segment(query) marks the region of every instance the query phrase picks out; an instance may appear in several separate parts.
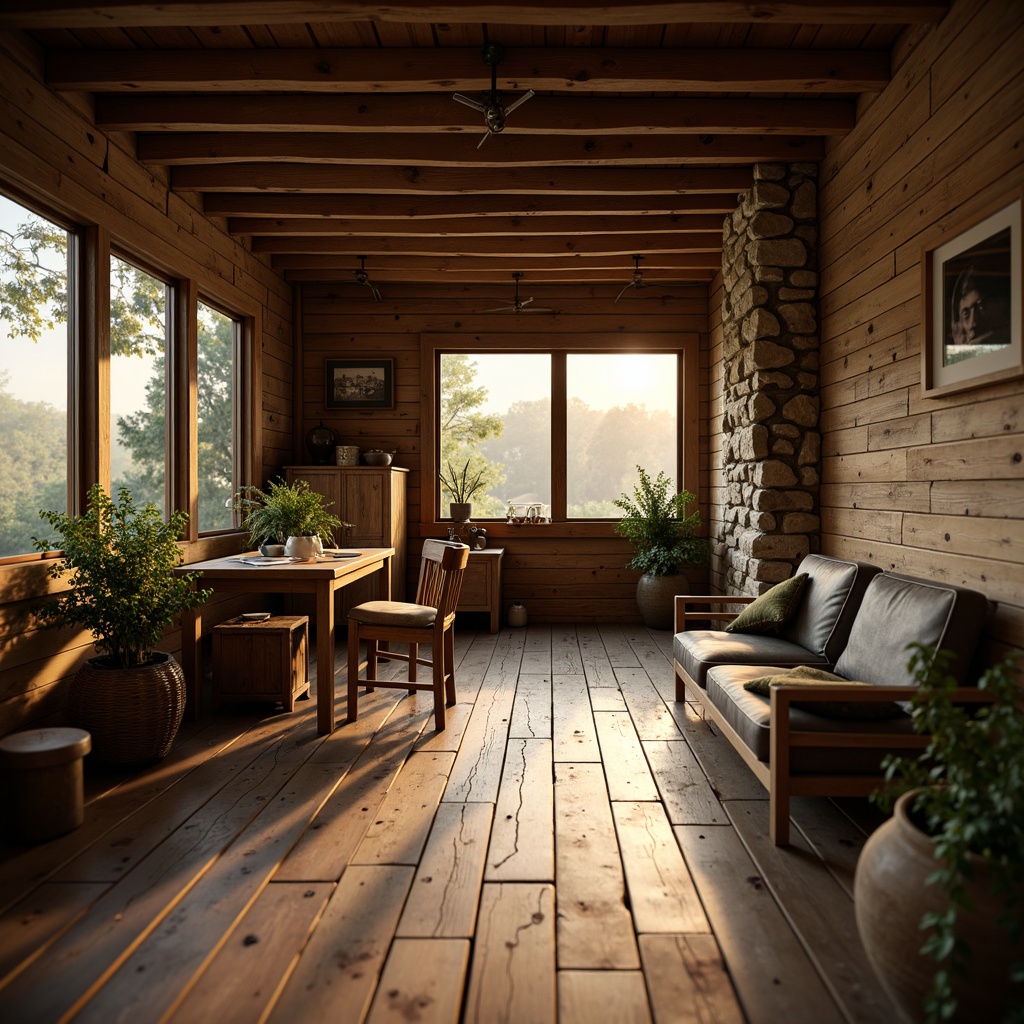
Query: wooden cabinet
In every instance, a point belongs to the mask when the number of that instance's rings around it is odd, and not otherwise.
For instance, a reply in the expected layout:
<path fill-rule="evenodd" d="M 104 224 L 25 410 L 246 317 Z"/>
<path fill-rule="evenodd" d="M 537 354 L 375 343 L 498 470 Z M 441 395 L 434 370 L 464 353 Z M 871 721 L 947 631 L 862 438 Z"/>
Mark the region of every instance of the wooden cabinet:
<path fill-rule="evenodd" d="M 471 550 L 466 570 L 464 574 L 457 607 L 459 611 L 480 611 L 490 613 L 490 633 L 496 633 L 500 625 L 501 601 L 501 567 L 504 549 L 500 548 L 488 548 L 481 550 Z"/>
<path fill-rule="evenodd" d="M 286 481 L 306 480 L 311 489 L 328 497 L 331 512 L 344 521 L 353 524 L 353 529 L 339 532 L 335 538 L 335 547 L 393 547 L 396 552 L 391 564 L 392 599 L 405 600 L 407 528 L 406 487 L 408 469 L 388 467 L 285 466 Z M 336 610 L 336 615 L 343 616 L 351 606 L 376 597 L 372 583 L 361 581 L 339 592 L 338 599 L 342 606 Z"/>

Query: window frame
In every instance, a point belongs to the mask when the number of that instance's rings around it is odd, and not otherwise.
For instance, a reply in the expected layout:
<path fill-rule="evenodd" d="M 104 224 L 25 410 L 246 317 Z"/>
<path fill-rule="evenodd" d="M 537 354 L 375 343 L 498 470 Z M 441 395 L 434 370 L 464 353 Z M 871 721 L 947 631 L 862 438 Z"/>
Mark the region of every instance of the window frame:
<path fill-rule="evenodd" d="M 474 334 L 425 333 L 421 335 L 422 411 L 422 478 L 420 490 L 420 524 L 427 533 L 448 522 L 439 516 L 440 488 L 437 476 L 440 454 L 437 420 L 439 405 L 441 353 L 542 352 L 552 355 L 552 523 L 537 527 L 550 536 L 607 536 L 613 533 L 616 520 L 566 519 L 567 434 L 566 429 L 566 355 L 582 353 L 594 354 L 671 353 L 678 357 L 677 394 L 677 425 L 680 432 L 675 477 L 680 487 L 698 495 L 699 453 L 699 375 L 700 335 L 693 332 L 645 332 L 562 335 L 498 332 Z M 506 536 L 530 526 L 509 526 L 500 520 L 485 520 L 490 536 Z"/>

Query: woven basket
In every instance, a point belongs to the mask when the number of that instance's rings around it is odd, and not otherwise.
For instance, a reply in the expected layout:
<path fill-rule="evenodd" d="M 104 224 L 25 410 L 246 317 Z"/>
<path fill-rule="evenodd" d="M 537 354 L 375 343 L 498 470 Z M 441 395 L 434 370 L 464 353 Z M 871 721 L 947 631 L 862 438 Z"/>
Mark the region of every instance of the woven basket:
<path fill-rule="evenodd" d="M 98 657 L 83 664 L 71 682 L 68 700 L 68 716 L 72 724 L 91 733 L 95 760 L 110 764 L 134 764 L 159 760 L 168 754 L 183 717 L 186 689 L 182 669 L 170 654 L 155 652 L 153 661 L 148 665 L 127 669 L 106 667 Z"/>

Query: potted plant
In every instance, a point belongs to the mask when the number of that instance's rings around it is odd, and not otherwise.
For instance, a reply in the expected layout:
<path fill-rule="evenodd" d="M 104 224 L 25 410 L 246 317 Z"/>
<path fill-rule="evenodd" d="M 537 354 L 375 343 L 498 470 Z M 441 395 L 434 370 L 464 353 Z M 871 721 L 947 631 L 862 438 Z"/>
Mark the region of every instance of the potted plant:
<path fill-rule="evenodd" d="M 461 471 L 455 471 L 450 462 L 446 462 L 445 467 L 438 474 L 444 492 L 450 494 L 451 500 L 449 508 L 452 521 L 468 521 L 472 514 L 472 505 L 470 501 L 472 495 L 482 488 L 483 468 L 470 480 L 470 460 L 467 460 Z"/>
<path fill-rule="evenodd" d="M 176 575 L 172 572 L 183 560 L 178 543 L 189 515 L 176 509 L 166 523 L 154 504 L 137 509 L 127 488 L 120 488 L 116 502 L 98 483 L 89 490 L 87 510 L 78 516 L 48 510 L 39 513 L 63 538 L 58 542 L 33 537 L 33 545 L 43 553 L 58 550 L 64 555 L 48 567 L 50 577 L 68 582 L 71 588 L 41 609 L 40 618 L 48 626 L 81 625 L 91 631 L 98 655 L 83 664 L 69 686 L 68 715 L 73 724 L 90 731 L 95 759 L 112 763 L 137 763 L 162 758 L 169 750 L 184 713 L 185 683 L 181 668 L 170 654 L 155 650 L 179 613 L 203 603 L 212 591 L 195 589 L 196 573 Z"/>
<path fill-rule="evenodd" d="M 297 480 L 290 484 L 281 479 L 269 482 L 266 492 L 254 486 L 243 488 L 235 495 L 234 508 L 241 516 L 241 527 L 249 531 L 250 545 L 263 548 L 264 543 L 285 545 L 280 553 L 303 559 L 309 559 L 322 552 L 322 541 L 332 541 L 334 529 L 350 528 L 352 524 L 343 522 L 329 511 L 327 497 L 310 489 L 307 481 Z"/>
<path fill-rule="evenodd" d="M 947 671 L 948 656 L 915 644 L 909 666 L 919 687 L 911 705 L 915 731 L 930 738 L 920 758 L 888 756 L 885 761 L 887 785 L 872 798 L 886 810 L 896 798 L 894 815 L 871 835 L 858 861 L 855 878 L 855 906 L 858 926 L 866 953 L 888 994 L 910 1020 L 995 1022 L 1024 1019 L 1024 722 L 1019 687 L 1011 658 L 984 671 L 970 704 Z"/>
<path fill-rule="evenodd" d="M 643 573 L 637 585 L 637 600 L 644 623 L 650 628 L 670 629 L 673 622 L 673 596 L 690 585 L 682 571 L 684 565 L 705 565 L 709 559 L 710 547 L 708 539 L 696 536 L 702 525 L 699 509 L 687 514 L 687 507 L 696 500 L 695 495 L 685 490 L 672 494 L 673 482 L 661 471 L 655 479 L 638 464 L 639 482 L 634 486 L 632 498 L 623 492 L 613 503 L 626 513 L 616 527 L 618 533 L 630 541 L 637 553 L 625 566 Z"/>

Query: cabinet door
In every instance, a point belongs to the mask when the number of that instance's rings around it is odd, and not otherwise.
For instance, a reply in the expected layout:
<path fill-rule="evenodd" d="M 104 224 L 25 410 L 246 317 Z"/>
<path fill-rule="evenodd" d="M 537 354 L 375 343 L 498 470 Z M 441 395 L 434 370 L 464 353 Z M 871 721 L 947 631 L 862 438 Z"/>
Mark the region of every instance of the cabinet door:
<path fill-rule="evenodd" d="M 354 547 L 391 547 L 391 538 L 385 539 L 384 533 L 386 520 L 384 502 L 384 473 L 360 471 L 344 474 L 342 484 L 344 495 L 344 520 L 353 524 L 352 530 L 348 532 L 346 543 Z"/>

